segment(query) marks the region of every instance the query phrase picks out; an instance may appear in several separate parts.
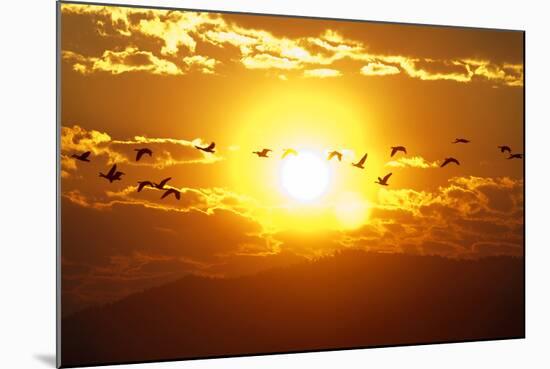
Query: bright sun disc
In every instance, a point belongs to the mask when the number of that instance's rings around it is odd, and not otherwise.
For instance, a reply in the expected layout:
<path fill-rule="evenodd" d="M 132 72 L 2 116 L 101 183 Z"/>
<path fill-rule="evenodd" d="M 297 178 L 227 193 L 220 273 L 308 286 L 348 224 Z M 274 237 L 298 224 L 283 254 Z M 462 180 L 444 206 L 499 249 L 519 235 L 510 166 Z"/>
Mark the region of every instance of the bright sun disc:
<path fill-rule="evenodd" d="M 288 156 L 285 158 L 281 168 L 280 177 L 282 186 L 289 195 L 298 200 L 306 202 L 311 201 L 319 197 L 327 190 L 329 182 L 329 169 L 325 160 L 311 152 L 302 151 L 296 156 Z"/>

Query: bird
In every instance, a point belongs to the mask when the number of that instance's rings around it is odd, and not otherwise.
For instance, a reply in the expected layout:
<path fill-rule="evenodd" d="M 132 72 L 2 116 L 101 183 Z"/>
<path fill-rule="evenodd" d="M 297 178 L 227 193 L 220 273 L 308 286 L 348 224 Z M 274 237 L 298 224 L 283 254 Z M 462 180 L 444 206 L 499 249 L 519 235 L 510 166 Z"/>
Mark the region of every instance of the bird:
<path fill-rule="evenodd" d="M 140 149 L 135 149 L 133 150 L 137 152 L 135 161 L 139 161 L 144 154 L 149 154 L 147 155 L 152 156 L 152 152 L 150 149 L 146 148 L 142 148 Z"/>
<path fill-rule="evenodd" d="M 511 154 L 511 148 L 508 146 L 504 145 L 502 146 L 497 146 L 498 149 L 500 149 L 501 153 L 507 152 Z"/>
<path fill-rule="evenodd" d="M 113 175 L 113 181 L 117 180 L 121 180 L 121 176 L 125 174 L 125 173 L 118 171 Z"/>
<path fill-rule="evenodd" d="M 456 138 L 454 142 L 452 142 L 453 144 L 462 143 L 467 143 L 471 142 L 467 139 L 461 138 Z"/>
<path fill-rule="evenodd" d="M 518 153 L 519 154 L 512 154 L 506 159 L 522 159 L 523 157 L 523 155 Z"/>
<path fill-rule="evenodd" d="M 75 154 L 71 155 L 71 157 L 81 161 L 87 162 L 91 162 L 90 161 L 88 158 L 90 155 L 91 154 L 90 150 L 79 155 Z"/>
<path fill-rule="evenodd" d="M 153 183 L 150 181 L 138 181 L 138 185 L 137 192 L 141 192 L 143 188 L 147 186 L 154 187 L 155 187 Z"/>
<path fill-rule="evenodd" d="M 171 180 L 171 177 L 168 177 L 164 179 L 160 182 L 158 183 L 153 183 L 152 186 L 158 189 L 163 190 L 166 183 L 170 180 Z"/>
<path fill-rule="evenodd" d="M 444 162 L 441 165 L 441 167 L 443 167 L 450 163 L 457 163 L 455 164 L 460 165 L 459 161 L 457 159 L 450 157 L 449 158 L 445 158 Z"/>
<path fill-rule="evenodd" d="M 389 185 L 388 184 L 387 182 L 388 180 L 392 175 L 392 173 L 390 173 L 385 176 L 385 177 L 382 178 L 378 177 L 378 179 L 375 183 L 385 186 Z"/>
<path fill-rule="evenodd" d="M 333 157 L 337 157 L 338 161 L 341 161 L 342 159 L 342 153 L 341 153 L 337 151 L 331 151 L 328 155 L 327 161 L 328 160 L 330 161 Z"/>
<path fill-rule="evenodd" d="M 216 151 L 214 150 L 215 146 L 215 142 L 212 142 L 211 144 L 206 147 L 202 147 L 198 146 L 195 145 L 195 148 L 205 152 L 212 153 L 213 153 Z"/>
<path fill-rule="evenodd" d="M 282 159 L 283 159 L 287 156 L 291 154 L 297 156 L 298 154 L 298 152 L 296 150 L 292 149 L 285 149 L 283 155 L 282 154 Z"/>
<path fill-rule="evenodd" d="M 368 154 L 366 152 L 363 157 L 356 163 L 352 163 L 353 166 L 358 167 L 356 168 L 364 169 L 364 164 L 367 158 Z"/>
<path fill-rule="evenodd" d="M 273 150 L 269 149 L 265 149 L 265 148 L 260 151 L 254 151 L 253 154 L 255 154 L 259 157 L 269 157 L 268 154 Z"/>
<path fill-rule="evenodd" d="M 125 174 L 124 173 L 119 171 L 117 171 L 117 166 L 115 163 L 111 168 L 107 174 L 105 174 L 100 172 L 99 175 L 99 176 L 109 180 L 110 183 L 117 180 L 121 180 L 121 176 Z"/>
<path fill-rule="evenodd" d="M 161 199 L 163 199 L 173 193 L 177 200 L 180 200 L 180 191 L 177 190 L 173 188 L 169 188 L 171 189 L 167 189 L 161 197 Z"/>
<path fill-rule="evenodd" d="M 392 149 L 390 157 L 393 157 L 397 152 L 401 151 L 406 154 L 407 154 L 406 148 L 403 146 L 395 146 L 390 148 Z"/>

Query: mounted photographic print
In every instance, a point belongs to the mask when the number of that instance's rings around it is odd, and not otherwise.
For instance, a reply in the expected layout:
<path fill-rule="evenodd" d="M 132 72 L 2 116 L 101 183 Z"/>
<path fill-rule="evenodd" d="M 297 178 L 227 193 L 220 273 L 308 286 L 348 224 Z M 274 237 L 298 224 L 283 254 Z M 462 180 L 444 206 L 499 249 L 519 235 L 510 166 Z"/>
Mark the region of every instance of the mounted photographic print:
<path fill-rule="evenodd" d="M 63 2 L 58 4 L 58 364 L 63 367 L 502 339 L 524 338 L 524 31 L 392 23 Z"/>

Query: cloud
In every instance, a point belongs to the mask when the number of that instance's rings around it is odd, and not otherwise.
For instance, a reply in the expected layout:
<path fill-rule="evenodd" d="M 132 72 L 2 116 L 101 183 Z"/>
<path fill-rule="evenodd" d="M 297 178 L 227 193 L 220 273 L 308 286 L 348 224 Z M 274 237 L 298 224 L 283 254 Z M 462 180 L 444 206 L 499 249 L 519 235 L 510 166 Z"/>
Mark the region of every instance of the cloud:
<path fill-rule="evenodd" d="M 117 51 L 105 50 L 101 57 L 88 57 L 69 51 L 63 51 L 62 56 L 63 59 L 73 63 L 73 70 L 83 74 L 89 74 L 95 72 L 107 72 L 116 75 L 129 72 L 143 71 L 161 75 L 181 75 L 182 71 L 172 62 L 156 57 L 152 52 L 146 51 L 141 51 L 134 47 L 127 46 L 123 51 Z"/>
<path fill-rule="evenodd" d="M 505 178 L 457 177 L 450 180 L 446 186 L 439 187 L 436 191 L 417 191 L 409 189 L 384 189 L 380 191 L 378 201 L 371 210 L 369 222 L 359 229 L 346 232 L 346 246 L 374 247 L 395 252 L 410 252 L 468 258 L 500 254 L 507 250 L 507 254 L 520 255 L 523 243 L 523 181 Z M 496 246 L 482 247 L 478 245 L 507 245 L 506 247 Z"/>
<path fill-rule="evenodd" d="M 282 70 L 291 69 L 297 69 L 301 68 L 299 61 L 290 59 L 285 57 L 280 57 L 269 54 L 258 54 L 251 56 L 246 56 L 241 59 L 242 64 L 246 67 L 250 69 L 284 69 Z"/>
<path fill-rule="evenodd" d="M 378 62 L 374 62 L 366 65 L 361 68 L 360 73 L 364 75 L 371 76 L 382 76 L 398 74 L 400 73 L 400 70 L 396 67 L 392 65 L 388 65 Z"/>
<path fill-rule="evenodd" d="M 307 77 L 327 78 L 328 77 L 338 77 L 342 75 L 343 74 L 339 71 L 334 69 L 330 69 L 325 68 L 321 69 L 317 69 L 305 70 L 304 72 L 304 76 Z"/>
<path fill-rule="evenodd" d="M 303 75 L 326 76 L 336 73 L 318 75 L 307 70 L 323 70 L 337 62 L 345 59 L 356 62 L 367 62 L 360 69 L 360 73 L 367 76 L 383 76 L 403 74 L 412 78 L 428 81 L 444 80 L 465 83 L 476 81 L 485 81 L 504 86 L 523 86 L 523 64 L 500 63 L 472 58 L 440 60 L 392 54 L 377 54 L 369 52 L 367 43 L 347 38 L 335 30 L 327 29 L 320 34 L 293 38 L 277 36 L 265 30 L 244 27 L 234 22 L 227 22 L 222 15 L 212 13 L 145 9 L 88 5 L 62 4 L 63 15 L 93 15 L 99 37 L 139 35 L 161 41 L 160 53 L 165 59 L 160 58 L 151 51 L 141 51 L 131 44 L 121 51 L 105 50 L 102 55 L 85 57 L 73 50 L 64 50 L 64 59 L 72 64 L 74 70 L 81 73 L 90 73 L 103 70 L 115 74 L 134 71 L 174 75 L 181 74 L 192 65 L 199 66 L 198 70 L 204 73 L 212 73 L 214 65 L 219 61 L 201 51 L 202 55 L 195 54 L 200 41 L 218 48 L 231 46 L 239 53 L 239 57 L 222 61 L 230 65 L 235 60 L 247 69 L 304 70 Z M 187 54 L 182 58 L 175 58 L 182 54 Z"/>
<path fill-rule="evenodd" d="M 435 168 L 439 167 L 439 163 L 436 161 L 430 162 L 422 157 L 418 156 L 412 157 L 403 157 L 386 163 L 385 166 L 398 168 L 402 167 L 423 168 L 421 169 L 431 168 Z"/>
<path fill-rule="evenodd" d="M 208 275 L 235 275 L 247 270 L 256 272 L 255 260 L 266 268 L 273 264 L 268 260 L 277 259 L 277 245 L 259 223 L 238 210 L 244 206 L 242 199 L 221 189 L 186 189 L 177 205 L 161 204 L 156 189 L 140 193 L 141 198 L 135 197 L 135 187 L 129 187 L 118 193 L 109 193 L 106 198 L 94 198 L 76 189 L 63 193 L 62 214 L 63 293 L 67 295 L 69 309 L 78 309 L 86 305 L 111 301 L 136 291 L 175 279 L 189 273 Z M 241 270 L 245 256 L 251 265 Z"/>
<path fill-rule="evenodd" d="M 206 57 L 201 55 L 195 55 L 193 56 L 187 56 L 183 58 L 183 61 L 188 68 L 197 67 L 205 74 L 211 74 L 215 73 L 214 69 L 215 69 L 216 64 L 221 63 L 215 59 Z"/>
<path fill-rule="evenodd" d="M 113 140 L 109 134 L 95 130 L 87 130 L 77 125 L 61 127 L 61 151 L 62 157 L 61 162 L 62 172 L 66 176 L 76 169 L 75 160 L 70 158 L 70 154 L 91 151 L 93 157 L 106 156 L 108 165 L 116 163 L 124 163 L 139 166 L 149 166 L 159 169 L 176 165 L 196 163 L 210 164 L 223 159 L 219 155 L 204 153 L 198 150 L 193 146 L 203 144 L 202 140 L 197 138 L 191 141 L 180 139 L 138 136 L 125 140 Z M 141 148 L 146 145 L 154 152 L 151 158 L 147 156 L 138 162 L 135 161 L 136 149 Z"/>

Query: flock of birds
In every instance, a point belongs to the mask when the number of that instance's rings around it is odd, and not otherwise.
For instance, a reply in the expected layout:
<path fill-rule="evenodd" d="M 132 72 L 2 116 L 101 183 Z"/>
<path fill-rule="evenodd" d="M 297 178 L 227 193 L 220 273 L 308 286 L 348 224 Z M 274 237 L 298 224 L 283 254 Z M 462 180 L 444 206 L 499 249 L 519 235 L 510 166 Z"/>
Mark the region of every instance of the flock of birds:
<path fill-rule="evenodd" d="M 180 191 L 172 187 L 166 187 L 167 182 L 171 180 L 170 176 L 157 183 L 149 180 L 138 181 L 137 192 L 141 192 L 146 186 L 164 191 L 161 197 L 162 200 L 172 194 L 179 201 L 181 196 Z M 104 178 L 111 183 L 122 180 L 123 172 L 117 170 L 117 165 L 113 164 L 107 174 L 100 172 L 98 176 Z M 519 153 L 512 153 L 512 149 L 507 145 L 497 146 L 501 153 L 509 153 L 508 159 L 522 159 L 523 155 Z M 139 161 L 145 155 L 152 157 L 153 151 L 148 148 L 135 149 L 136 153 L 135 162 Z M 80 154 L 72 154 L 71 157 L 82 162 L 90 162 L 91 150 Z M 270 158 L 269 154 L 274 150 L 266 148 L 261 150 L 251 152 L 261 158 Z M 213 142 L 206 147 L 194 146 L 198 150 L 211 154 L 215 153 L 215 143 Z M 335 150 L 328 153 L 327 160 L 329 161 L 335 158 L 341 162 L 343 157 L 341 152 Z M 368 156 L 366 152 L 360 160 L 350 165 L 363 170 Z M 389 173 L 383 177 L 378 177 L 375 183 L 384 186 L 388 186 L 388 181 L 393 173 Z M 443 161 L 440 167 L 444 167 L 452 163 L 460 166 L 460 162 L 454 157 L 446 157 Z M 406 147 L 402 146 L 392 146 L 390 156 L 391 158 L 399 152 L 407 153 Z M 300 154 L 294 149 L 288 148 L 283 150 L 281 160 L 290 155 L 298 156 Z M 451 144 L 467 144 L 472 141 L 464 138 L 457 138 Z"/>

